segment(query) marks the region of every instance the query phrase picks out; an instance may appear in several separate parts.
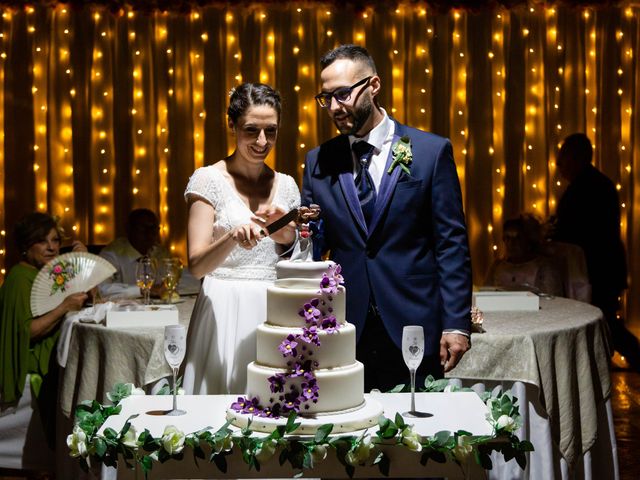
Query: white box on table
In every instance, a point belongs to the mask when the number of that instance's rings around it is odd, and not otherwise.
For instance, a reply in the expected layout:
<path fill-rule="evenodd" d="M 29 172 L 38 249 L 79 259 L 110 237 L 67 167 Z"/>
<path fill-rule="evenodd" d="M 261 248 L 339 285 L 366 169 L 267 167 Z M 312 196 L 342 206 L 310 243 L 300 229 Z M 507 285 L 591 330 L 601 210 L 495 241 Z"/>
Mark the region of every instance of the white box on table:
<path fill-rule="evenodd" d="M 473 304 L 483 312 L 500 311 L 537 311 L 539 308 L 539 296 L 529 291 L 480 291 L 478 292 L 473 292 Z"/>
<path fill-rule="evenodd" d="M 179 313 L 177 309 L 174 305 L 149 305 L 147 306 L 141 306 L 131 309 L 113 309 L 107 312 L 106 319 L 106 327 L 127 328 L 162 327 L 179 323 Z"/>

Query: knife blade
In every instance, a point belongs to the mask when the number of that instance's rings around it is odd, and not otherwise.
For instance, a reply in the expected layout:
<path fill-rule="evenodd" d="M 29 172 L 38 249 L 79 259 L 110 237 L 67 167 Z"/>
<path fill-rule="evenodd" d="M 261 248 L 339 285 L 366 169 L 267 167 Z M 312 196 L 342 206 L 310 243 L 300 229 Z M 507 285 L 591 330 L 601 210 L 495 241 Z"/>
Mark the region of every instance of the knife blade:
<path fill-rule="evenodd" d="M 267 225 L 261 230 L 261 234 L 266 236 L 271 235 L 285 226 L 293 220 L 297 218 L 299 214 L 298 208 L 294 208 L 277 220 Z"/>

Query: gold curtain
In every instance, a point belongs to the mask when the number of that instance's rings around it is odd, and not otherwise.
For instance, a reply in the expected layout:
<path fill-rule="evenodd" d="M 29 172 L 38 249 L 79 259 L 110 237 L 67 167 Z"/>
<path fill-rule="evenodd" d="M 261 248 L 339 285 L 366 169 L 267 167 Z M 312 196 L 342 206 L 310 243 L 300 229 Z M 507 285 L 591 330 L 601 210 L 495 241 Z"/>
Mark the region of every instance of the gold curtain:
<path fill-rule="evenodd" d="M 438 11 L 416 1 L 399 3 L 396 9 L 368 8 L 356 10 L 349 5 L 296 2 L 194 7 L 190 12 L 138 12 L 126 7 L 116 13 L 102 6 L 72 7 L 47 3 L 15 9 L 4 6 L 0 20 L 0 118 L 5 126 L 0 141 L 0 226 L 0 262 L 5 269 L 19 258 L 11 243 L 11 228 L 22 214 L 36 209 L 58 214 L 67 230 L 86 243 L 105 244 L 122 231 L 129 209 L 147 206 L 160 214 L 163 238 L 178 255 L 185 255 L 186 210 L 182 192 L 193 169 L 226 156 L 234 147 L 224 118 L 229 90 L 240 81 L 261 81 L 274 85 L 283 95 L 282 129 L 271 165 L 300 179 L 305 152 L 336 133 L 326 116 L 312 100 L 319 89 L 318 57 L 338 43 L 354 42 L 366 46 L 375 57 L 383 83 L 382 104 L 397 120 L 449 137 L 453 144 L 464 195 L 473 259 L 474 283 L 481 283 L 492 257 L 500 252 L 501 222 L 525 210 L 544 218 L 553 213 L 564 186 L 554 164 L 558 144 L 567 133 L 585 131 L 595 144 L 595 164 L 618 184 L 631 281 L 628 310 L 640 318 L 640 260 L 640 156 L 638 112 L 640 73 L 636 57 L 640 47 L 638 3 L 621 3 L 599 8 L 520 4 L 510 9 L 498 6 L 473 12 L 465 10 Z"/>

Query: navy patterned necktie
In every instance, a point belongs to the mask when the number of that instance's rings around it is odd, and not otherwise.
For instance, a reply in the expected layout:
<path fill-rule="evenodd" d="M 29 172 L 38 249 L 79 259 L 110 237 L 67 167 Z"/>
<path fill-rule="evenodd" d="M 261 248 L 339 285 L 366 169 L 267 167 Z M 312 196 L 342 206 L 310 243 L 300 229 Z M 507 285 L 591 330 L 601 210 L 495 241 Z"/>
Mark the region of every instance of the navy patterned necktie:
<path fill-rule="evenodd" d="M 370 223 L 373 214 L 376 198 L 376 193 L 372 178 L 369 172 L 369 167 L 373 154 L 374 147 L 365 141 L 353 142 L 352 148 L 359 163 L 360 168 L 355 180 L 355 182 L 362 211 L 367 225 Z"/>

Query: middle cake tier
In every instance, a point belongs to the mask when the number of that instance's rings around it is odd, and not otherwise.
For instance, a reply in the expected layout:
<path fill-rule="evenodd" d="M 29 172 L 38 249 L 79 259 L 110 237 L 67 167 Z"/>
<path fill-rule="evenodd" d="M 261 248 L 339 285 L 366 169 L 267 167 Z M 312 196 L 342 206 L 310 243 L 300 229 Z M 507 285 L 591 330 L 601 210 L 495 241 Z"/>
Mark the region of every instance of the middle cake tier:
<path fill-rule="evenodd" d="M 297 339 L 297 353 L 317 362 L 317 368 L 322 369 L 339 367 L 354 364 L 355 360 L 356 329 L 353 324 L 346 323 L 341 325 L 339 329 L 331 333 L 318 329 L 317 334 L 320 346 Z M 284 339 L 291 334 L 302 334 L 302 329 L 279 327 L 267 324 L 262 324 L 257 327 L 257 364 L 274 368 L 287 368 L 292 360 L 291 356 L 283 356 L 279 348 Z"/>

